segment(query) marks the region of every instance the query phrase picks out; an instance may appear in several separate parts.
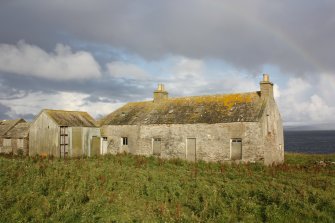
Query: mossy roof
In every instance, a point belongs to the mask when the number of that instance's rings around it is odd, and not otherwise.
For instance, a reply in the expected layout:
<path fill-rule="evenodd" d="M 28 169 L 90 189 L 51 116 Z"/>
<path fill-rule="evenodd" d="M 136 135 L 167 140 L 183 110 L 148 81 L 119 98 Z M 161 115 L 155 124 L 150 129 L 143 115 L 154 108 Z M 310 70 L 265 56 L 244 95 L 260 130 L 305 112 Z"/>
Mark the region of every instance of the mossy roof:
<path fill-rule="evenodd" d="M 77 111 L 72 111 L 56 110 L 44 109 L 43 112 L 45 112 L 48 116 L 54 120 L 56 124 L 60 126 L 79 127 L 97 127 L 97 125 L 95 121 L 87 112 Z"/>
<path fill-rule="evenodd" d="M 27 138 L 29 134 L 29 128 L 31 123 L 27 122 L 22 122 L 24 123 L 19 123 L 17 124 L 4 135 L 7 138 Z"/>
<path fill-rule="evenodd" d="M 21 119 L 17 119 L 13 120 L 0 120 L 0 136 L 3 136 L 18 123 L 25 122 L 25 120 Z"/>
<path fill-rule="evenodd" d="M 151 124 L 173 124 L 218 123 L 241 122 L 254 122 L 258 120 L 262 112 L 263 105 L 263 101 L 260 96 L 260 92 L 251 92 L 247 93 L 231 94 L 186 97 L 176 98 L 171 98 L 157 102 L 150 101 L 138 102 L 131 102 L 103 118 L 100 122 L 101 125 L 128 125 Z"/>

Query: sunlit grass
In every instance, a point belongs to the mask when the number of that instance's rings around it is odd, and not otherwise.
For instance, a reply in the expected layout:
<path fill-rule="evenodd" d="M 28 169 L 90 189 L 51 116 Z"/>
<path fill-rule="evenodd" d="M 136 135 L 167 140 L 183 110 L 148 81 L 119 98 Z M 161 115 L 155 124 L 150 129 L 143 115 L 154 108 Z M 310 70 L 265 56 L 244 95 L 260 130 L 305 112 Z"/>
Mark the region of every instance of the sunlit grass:
<path fill-rule="evenodd" d="M 266 167 L 260 164 L 229 165 L 218 163 L 190 163 L 180 160 L 164 160 L 152 157 L 149 158 L 124 154 L 94 158 L 86 158 L 66 160 L 53 159 L 0 157 L 0 222 L 114 222 L 239 222 L 335 222 L 335 164 L 335 155 L 307 155 L 286 153 L 285 157 L 286 163 L 278 166 Z M 319 161 L 326 161 L 321 166 Z"/>

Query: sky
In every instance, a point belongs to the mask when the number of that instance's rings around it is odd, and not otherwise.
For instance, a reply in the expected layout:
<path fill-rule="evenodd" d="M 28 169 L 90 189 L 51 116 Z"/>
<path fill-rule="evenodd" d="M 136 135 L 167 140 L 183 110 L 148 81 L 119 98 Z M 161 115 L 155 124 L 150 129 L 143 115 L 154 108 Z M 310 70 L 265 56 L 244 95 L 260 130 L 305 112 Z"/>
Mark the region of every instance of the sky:
<path fill-rule="evenodd" d="M 252 1 L 204 0 L 171 0 L 167 1 L 147 0 L 132 1 L 128 0 L 55 0 L 51 1 L 39 0 L 0 0 L 0 119 L 11 119 L 21 117 L 31 121 L 44 108 L 88 111 L 94 118 L 101 118 L 128 102 L 152 99 L 152 93 L 159 83 L 163 83 L 171 97 L 257 91 L 263 73 L 268 73 L 274 85 L 275 96 L 285 126 L 295 126 L 313 124 L 326 124 L 335 127 L 335 58 L 335 1 L 331 0 L 285 0 L 279 1 L 257 0 Z"/>

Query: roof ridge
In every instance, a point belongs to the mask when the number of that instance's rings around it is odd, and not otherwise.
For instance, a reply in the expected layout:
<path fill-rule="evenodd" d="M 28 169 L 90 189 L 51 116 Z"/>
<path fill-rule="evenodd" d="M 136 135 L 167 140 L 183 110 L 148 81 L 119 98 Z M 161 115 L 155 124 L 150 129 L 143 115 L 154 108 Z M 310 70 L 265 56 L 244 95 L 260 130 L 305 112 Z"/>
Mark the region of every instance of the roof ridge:
<path fill-rule="evenodd" d="M 257 93 L 261 91 L 250 91 L 250 92 L 232 93 L 219 94 L 203 95 L 190 96 L 172 97 L 168 98 L 163 101 L 169 101 L 183 99 L 201 98 L 202 97 L 218 97 L 223 96 L 240 95 L 255 94 L 259 94 Z M 124 105 L 130 104 L 145 103 L 154 102 L 151 100 L 147 100 L 149 101 L 141 101 L 129 102 Z"/>
<path fill-rule="evenodd" d="M 68 110 L 54 109 L 41 109 L 44 111 L 52 111 L 67 112 L 75 112 L 88 113 L 87 111 L 77 111 L 79 110 L 76 111 L 72 110 Z"/>

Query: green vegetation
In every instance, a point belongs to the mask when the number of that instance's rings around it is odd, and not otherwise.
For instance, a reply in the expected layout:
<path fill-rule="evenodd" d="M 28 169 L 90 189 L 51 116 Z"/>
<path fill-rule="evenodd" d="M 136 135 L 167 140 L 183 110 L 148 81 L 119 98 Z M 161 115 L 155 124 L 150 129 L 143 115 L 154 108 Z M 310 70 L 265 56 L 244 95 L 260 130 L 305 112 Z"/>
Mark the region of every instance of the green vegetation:
<path fill-rule="evenodd" d="M 231 165 L 216 163 L 189 163 L 179 160 L 166 160 L 121 154 L 122 155 L 67 160 L 32 158 L 20 158 L 0 157 L 0 222 L 186 222 L 335 222 L 335 163 L 335 155 L 314 155 L 286 154 L 286 163 L 278 166 L 266 167 L 260 164 Z"/>

